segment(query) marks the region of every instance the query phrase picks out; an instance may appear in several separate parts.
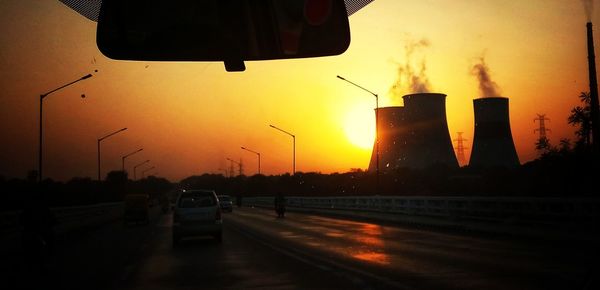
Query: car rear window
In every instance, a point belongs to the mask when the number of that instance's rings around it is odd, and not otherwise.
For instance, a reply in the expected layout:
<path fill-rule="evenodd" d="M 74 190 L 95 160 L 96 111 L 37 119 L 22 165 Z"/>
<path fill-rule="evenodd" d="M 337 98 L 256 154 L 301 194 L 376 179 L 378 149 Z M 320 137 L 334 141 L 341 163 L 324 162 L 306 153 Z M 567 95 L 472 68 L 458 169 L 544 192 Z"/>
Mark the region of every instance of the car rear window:
<path fill-rule="evenodd" d="M 182 193 L 177 207 L 184 208 L 212 207 L 216 205 L 217 203 L 215 196 L 210 192 L 191 192 L 187 193 Z"/>

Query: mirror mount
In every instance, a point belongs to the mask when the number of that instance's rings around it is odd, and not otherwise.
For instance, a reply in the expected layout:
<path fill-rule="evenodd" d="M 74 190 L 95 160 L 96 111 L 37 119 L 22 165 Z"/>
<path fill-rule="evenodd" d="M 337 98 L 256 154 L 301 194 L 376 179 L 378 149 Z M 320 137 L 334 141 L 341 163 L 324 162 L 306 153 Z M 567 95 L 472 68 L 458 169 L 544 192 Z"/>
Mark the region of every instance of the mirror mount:
<path fill-rule="evenodd" d="M 227 72 L 241 72 L 245 71 L 246 68 L 243 60 L 239 59 L 230 59 L 224 61 L 225 68 Z"/>

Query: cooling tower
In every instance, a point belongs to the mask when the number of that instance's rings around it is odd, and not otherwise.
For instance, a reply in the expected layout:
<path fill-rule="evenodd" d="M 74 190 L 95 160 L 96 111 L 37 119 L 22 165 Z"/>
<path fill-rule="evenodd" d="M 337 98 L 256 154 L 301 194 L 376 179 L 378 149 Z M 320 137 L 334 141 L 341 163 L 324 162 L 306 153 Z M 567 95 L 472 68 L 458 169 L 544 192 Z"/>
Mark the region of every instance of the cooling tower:
<path fill-rule="evenodd" d="M 389 169 L 398 167 L 398 161 L 402 148 L 402 143 L 405 138 L 403 135 L 405 125 L 404 122 L 404 108 L 396 106 L 394 107 L 383 107 L 375 110 L 379 115 L 378 129 L 379 139 L 379 165 L 380 170 L 384 171 Z M 369 171 L 376 172 L 377 163 L 376 156 L 377 152 L 377 145 L 375 142 L 373 149 L 369 166 Z"/>
<path fill-rule="evenodd" d="M 404 107 L 388 107 L 379 109 L 379 130 L 380 142 L 379 146 L 380 158 L 380 172 L 400 167 L 415 168 L 425 168 L 432 165 L 440 164 L 455 168 L 459 166 L 452 145 L 447 124 L 445 106 L 445 94 L 427 93 L 404 95 Z M 376 167 L 376 150 L 374 146 L 368 170 L 374 172 Z"/>
<path fill-rule="evenodd" d="M 445 165 L 454 168 L 459 167 L 454 151 L 448 128 L 446 115 L 445 102 L 446 95 L 437 93 L 419 93 L 404 96 L 403 98 L 406 111 L 407 134 L 406 145 L 400 164 L 401 167 L 417 168 L 424 168 L 436 164 Z"/>
<path fill-rule="evenodd" d="M 502 167 L 513 168 L 520 165 L 512 137 L 509 116 L 509 102 L 508 98 L 498 97 L 479 98 L 473 101 L 474 106 L 475 128 L 472 150 L 469 166 L 476 167 Z"/>

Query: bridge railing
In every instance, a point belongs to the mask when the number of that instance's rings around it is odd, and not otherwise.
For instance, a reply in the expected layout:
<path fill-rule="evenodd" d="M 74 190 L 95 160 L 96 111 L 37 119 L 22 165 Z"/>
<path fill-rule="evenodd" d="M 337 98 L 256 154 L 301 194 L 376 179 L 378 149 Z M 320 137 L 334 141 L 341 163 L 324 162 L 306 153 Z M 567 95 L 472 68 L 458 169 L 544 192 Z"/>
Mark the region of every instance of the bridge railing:
<path fill-rule="evenodd" d="M 424 197 L 390 196 L 349 196 L 307 197 L 291 196 L 286 198 L 288 207 L 295 208 L 330 210 L 345 212 L 370 212 L 417 216 L 437 217 L 451 219 L 472 220 L 486 222 L 544 224 L 550 225 L 562 223 L 593 224 L 599 224 L 600 210 L 600 198 L 539 198 L 517 197 Z M 269 196 L 244 198 L 244 204 L 256 206 L 273 207 L 275 197 Z"/>

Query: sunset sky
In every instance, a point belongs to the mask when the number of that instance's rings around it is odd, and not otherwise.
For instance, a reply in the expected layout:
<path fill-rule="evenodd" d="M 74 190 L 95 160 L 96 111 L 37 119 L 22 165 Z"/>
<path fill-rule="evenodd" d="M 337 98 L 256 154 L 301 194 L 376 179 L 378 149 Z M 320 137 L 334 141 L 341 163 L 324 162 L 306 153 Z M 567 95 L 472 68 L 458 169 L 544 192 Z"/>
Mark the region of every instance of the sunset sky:
<path fill-rule="evenodd" d="M 145 150 L 128 159 L 128 168 L 149 158 L 158 175 L 175 181 L 194 174 L 215 173 L 229 164 L 225 158 L 242 159 L 247 176 L 256 173 L 256 156 L 239 148 L 243 146 L 262 153 L 262 173 L 279 174 L 292 171 L 292 139 L 270 127 L 270 123 L 297 135 L 297 171 L 344 172 L 352 168 L 367 168 L 370 156 L 374 127 L 374 97 L 336 78 L 338 74 L 380 94 L 380 106 L 402 105 L 401 99 L 389 92 L 397 76 L 398 63 L 406 63 L 405 43 L 425 39 L 429 44 L 413 54 L 413 61 L 419 65 L 424 59 L 431 91 L 447 94 L 447 117 L 452 138 L 462 130 L 470 148 L 473 134 L 473 99 L 481 95 L 471 68 L 483 55 L 502 96 L 509 97 L 513 138 L 522 163 L 535 158 L 534 118 L 538 112 L 548 116 L 551 142 L 557 143 L 560 138 L 574 138 L 574 129 L 565 123 L 570 109 L 578 103 L 578 93 L 588 90 L 585 29 L 586 18 L 581 0 L 481 0 L 423 1 L 376 0 L 349 18 L 352 40 L 348 50 L 340 56 L 299 60 L 248 62 L 244 73 L 226 73 L 222 63 L 183 63 L 127 62 L 108 59 L 99 52 L 95 42 L 96 24 L 55 0 L 0 0 L 0 175 L 23 178 L 29 170 L 37 168 L 38 95 L 99 69 L 94 77 L 53 94 L 44 100 L 44 176 L 59 180 L 96 175 L 96 139 L 125 126 L 128 130 L 103 141 L 102 172 L 120 169 L 122 156 L 141 147 Z M 591 18 L 600 25 L 597 12 Z"/>

